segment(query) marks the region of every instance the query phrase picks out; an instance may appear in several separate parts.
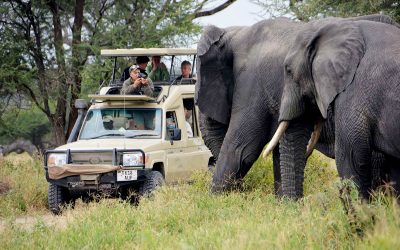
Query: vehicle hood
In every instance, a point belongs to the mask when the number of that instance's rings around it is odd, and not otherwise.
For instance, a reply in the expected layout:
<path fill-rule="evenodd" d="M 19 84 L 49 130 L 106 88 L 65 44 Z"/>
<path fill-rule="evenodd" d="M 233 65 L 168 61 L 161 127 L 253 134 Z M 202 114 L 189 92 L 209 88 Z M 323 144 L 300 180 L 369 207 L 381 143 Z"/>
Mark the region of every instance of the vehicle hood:
<path fill-rule="evenodd" d="M 125 139 L 117 138 L 119 139 L 112 138 L 114 139 L 103 139 L 81 140 L 66 144 L 56 148 L 56 150 L 65 150 L 69 149 L 74 150 L 97 150 L 101 149 L 104 150 L 117 148 L 115 149 L 140 149 L 144 151 L 148 151 L 154 148 L 159 148 L 160 144 L 169 143 L 161 139 Z"/>

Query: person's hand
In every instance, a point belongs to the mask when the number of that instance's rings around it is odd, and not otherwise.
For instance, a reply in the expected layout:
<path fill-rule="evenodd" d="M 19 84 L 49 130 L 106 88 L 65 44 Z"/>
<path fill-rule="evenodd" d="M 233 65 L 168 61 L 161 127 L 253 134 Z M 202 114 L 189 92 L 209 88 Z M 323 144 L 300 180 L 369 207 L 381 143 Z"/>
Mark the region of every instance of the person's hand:
<path fill-rule="evenodd" d="M 139 78 L 135 80 L 133 84 L 134 87 L 136 88 L 140 87 L 140 86 L 142 83 L 141 78 Z"/>
<path fill-rule="evenodd" d="M 165 64 L 162 62 L 159 64 L 159 66 L 162 70 L 166 70 L 167 69 Z"/>
<path fill-rule="evenodd" d="M 149 82 L 148 79 L 142 78 L 142 82 L 141 80 L 142 85 L 147 86 Z"/>
<path fill-rule="evenodd" d="M 153 61 L 152 64 L 152 69 L 153 71 L 158 70 L 156 69 L 160 66 L 159 63 L 157 63 Z"/>

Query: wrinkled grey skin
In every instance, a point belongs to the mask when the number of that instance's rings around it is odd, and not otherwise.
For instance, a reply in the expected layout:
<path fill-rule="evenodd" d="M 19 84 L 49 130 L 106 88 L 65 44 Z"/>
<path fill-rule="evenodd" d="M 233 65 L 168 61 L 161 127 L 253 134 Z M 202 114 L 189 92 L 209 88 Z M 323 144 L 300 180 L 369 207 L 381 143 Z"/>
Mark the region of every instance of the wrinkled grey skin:
<path fill-rule="evenodd" d="M 351 19 L 328 19 L 305 24 L 305 32 L 299 34 L 284 63 L 285 73 L 285 81 L 280 112 L 279 121 L 290 121 L 289 128 L 280 142 L 281 162 L 289 161 L 293 158 L 304 157 L 305 148 L 312 125 L 319 119 L 323 119 L 334 128 L 335 142 L 335 154 L 339 175 L 343 178 L 352 178 L 359 188 L 362 196 L 367 197 L 373 185 L 374 164 L 377 160 L 372 156 L 383 153 L 385 160 L 378 171 L 389 175 L 390 180 L 395 181 L 395 189 L 399 191 L 400 171 L 398 164 L 400 160 L 400 84 L 400 33 L 399 26 L 386 16 L 374 16 L 371 21 Z M 282 171 L 299 172 L 298 167 L 281 164 Z M 290 159 L 284 159 L 283 155 L 291 155 Z"/>
<path fill-rule="evenodd" d="M 245 175 L 258 157 L 264 146 L 272 136 L 277 126 L 281 96 L 283 88 L 283 61 L 297 33 L 301 31 L 303 23 L 295 22 L 285 18 L 280 18 L 275 20 L 266 20 L 249 27 L 233 27 L 222 30 L 212 25 L 206 28 L 198 44 L 198 57 L 197 67 L 198 81 L 196 87 L 196 101 L 201 111 L 200 121 L 203 138 L 217 160 L 216 168 L 213 177 L 212 192 L 218 192 L 235 188 Z M 275 193 L 291 196 L 282 190 L 280 185 L 281 177 L 279 158 L 279 149 L 277 148 L 273 153 Z M 333 157 L 333 138 L 322 136 L 317 148 L 329 156 Z M 305 159 L 302 163 L 296 162 L 296 164 L 305 164 Z M 284 177 L 286 173 L 282 173 Z"/>
<path fill-rule="evenodd" d="M 212 191 L 216 192 L 226 190 L 235 186 L 236 181 L 240 181 L 246 174 L 259 155 L 265 143 L 269 141 L 277 126 L 278 114 L 283 86 L 283 61 L 297 33 L 302 31 L 304 24 L 281 18 L 274 20 L 266 20 L 249 27 L 234 27 L 226 29 L 222 29 L 212 26 L 206 28 L 198 44 L 198 60 L 197 67 L 198 81 L 196 85 L 196 100 L 201 111 L 200 118 L 200 125 L 204 141 L 218 160 L 213 180 Z M 285 161 L 280 163 L 279 147 L 273 151 L 275 187 L 275 192 L 290 197 L 301 197 L 303 193 L 303 181 L 305 161 L 305 157 L 294 158 L 290 151 L 286 151 Z M 321 136 L 316 148 L 329 157 L 334 157 L 334 127 L 328 121 L 323 127 Z M 280 164 L 293 166 L 291 169 L 286 168 L 282 170 L 282 186 L 280 185 L 281 179 Z M 310 128 L 303 137 L 309 138 L 311 132 L 312 124 L 304 124 Z M 359 18 L 370 19 L 377 19 L 376 15 Z M 328 115 L 328 120 L 334 118 Z M 297 139 L 296 135 L 291 139 Z"/>
<path fill-rule="evenodd" d="M 283 61 L 297 32 L 303 24 L 284 18 L 273 20 L 266 20 L 249 27 L 234 27 L 223 29 L 212 26 L 206 27 L 198 44 L 196 100 L 202 114 L 201 123 L 202 134 L 206 144 L 217 159 L 216 167 L 213 178 L 212 191 L 217 192 L 231 189 L 245 176 L 276 128 L 283 83 Z M 274 173 L 276 181 L 275 189 L 279 190 L 280 173 L 279 168 L 279 153 L 277 149 L 274 153 Z"/>

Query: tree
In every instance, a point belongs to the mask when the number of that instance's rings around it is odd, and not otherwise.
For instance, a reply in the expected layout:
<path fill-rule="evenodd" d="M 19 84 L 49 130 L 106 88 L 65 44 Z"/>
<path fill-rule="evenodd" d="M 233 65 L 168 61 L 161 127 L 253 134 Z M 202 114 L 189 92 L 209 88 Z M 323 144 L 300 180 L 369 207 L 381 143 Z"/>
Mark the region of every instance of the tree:
<path fill-rule="evenodd" d="M 236 0 L 228 0 L 210 10 L 202 9 L 210 0 L 198 0 L 194 1 L 186 0 L 177 1 L 165 0 L 133 0 L 129 1 L 101 0 L 38 0 L 34 1 L 12 0 L 0 3 L 0 31 L 2 35 L 0 39 L 2 45 L 0 72 L 0 97 L 3 101 L 0 110 L 7 104 L 7 98 L 19 93 L 29 98 L 47 117 L 54 133 L 55 143 L 59 145 L 65 142 L 77 116 L 77 112 L 73 106 L 74 102 L 80 95 L 82 88 L 82 74 L 87 66 L 96 61 L 100 48 L 118 48 L 172 46 L 178 40 L 187 38 L 192 36 L 200 31 L 200 27 L 192 22 L 194 18 L 210 15 L 227 7 Z M 85 74 L 95 73 L 99 70 L 89 70 Z"/>
<path fill-rule="evenodd" d="M 400 22 L 400 1 L 396 0 L 358 0 L 354 1 L 342 0 L 288 0 L 284 1 L 268 0 L 255 0 L 254 2 L 263 7 L 269 14 L 273 13 L 288 14 L 295 17 L 300 20 L 305 21 L 331 16 L 338 17 L 344 17 L 364 15 L 382 13 L 390 16 L 398 22 Z"/>

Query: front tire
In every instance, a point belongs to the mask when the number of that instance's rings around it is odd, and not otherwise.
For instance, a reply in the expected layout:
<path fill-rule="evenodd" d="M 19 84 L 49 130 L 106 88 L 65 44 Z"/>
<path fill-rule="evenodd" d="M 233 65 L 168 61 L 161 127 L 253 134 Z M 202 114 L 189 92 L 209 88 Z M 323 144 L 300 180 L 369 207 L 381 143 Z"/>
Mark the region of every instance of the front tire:
<path fill-rule="evenodd" d="M 59 215 L 61 214 L 63 209 L 67 203 L 71 201 L 69 193 L 67 189 L 65 188 L 52 183 L 49 183 L 48 194 L 48 203 L 50 211 L 55 215 Z"/>
<path fill-rule="evenodd" d="M 159 188 L 165 184 L 165 181 L 163 176 L 160 172 L 156 171 L 152 171 L 147 174 L 146 179 L 142 184 L 139 189 L 139 195 L 142 196 L 146 196 L 146 197 L 150 196 L 153 191 Z"/>

